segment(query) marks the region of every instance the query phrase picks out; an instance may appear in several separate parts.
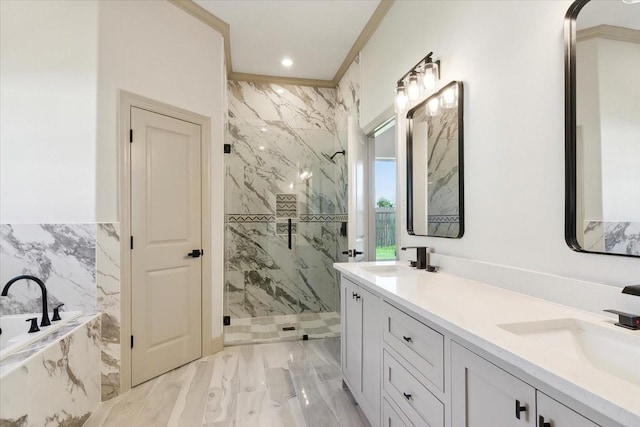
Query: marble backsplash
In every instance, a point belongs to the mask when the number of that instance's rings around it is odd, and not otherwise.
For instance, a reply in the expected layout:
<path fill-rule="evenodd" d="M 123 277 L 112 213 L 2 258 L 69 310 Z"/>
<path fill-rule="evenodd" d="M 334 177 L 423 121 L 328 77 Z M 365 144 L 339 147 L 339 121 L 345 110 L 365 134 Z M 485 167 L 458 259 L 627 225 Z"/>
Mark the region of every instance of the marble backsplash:
<path fill-rule="evenodd" d="M 64 302 L 63 310 L 72 311 L 79 310 L 86 314 L 102 313 L 101 331 L 102 341 L 102 399 L 106 400 L 117 395 L 120 387 L 120 248 L 118 223 L 84 224 L 0 224 L 0 283 L 4 284 L 14 276 L 22 274 L 30 274 L 42 279 L 47 287 L 49 308 Z M 0 297 L 0 315 L 41 311 L 41 293 L 36 284 L 25 281 L 12 285 L 8 297 Z"/>

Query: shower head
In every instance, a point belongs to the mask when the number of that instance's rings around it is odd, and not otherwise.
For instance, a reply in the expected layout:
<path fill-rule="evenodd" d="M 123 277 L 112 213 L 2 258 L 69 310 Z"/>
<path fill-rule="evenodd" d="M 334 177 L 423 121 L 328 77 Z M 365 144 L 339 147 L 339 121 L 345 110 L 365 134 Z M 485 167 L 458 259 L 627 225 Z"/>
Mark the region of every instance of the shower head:
<path fill-rule="evenodd" d="M 332 160 L 333 162 L 334 157 L 339 154 L 345 155 L 346 153 L 345 149 L 340 151 L 336 151 L 331 157 L 330 155 L 330 160 Z"/>

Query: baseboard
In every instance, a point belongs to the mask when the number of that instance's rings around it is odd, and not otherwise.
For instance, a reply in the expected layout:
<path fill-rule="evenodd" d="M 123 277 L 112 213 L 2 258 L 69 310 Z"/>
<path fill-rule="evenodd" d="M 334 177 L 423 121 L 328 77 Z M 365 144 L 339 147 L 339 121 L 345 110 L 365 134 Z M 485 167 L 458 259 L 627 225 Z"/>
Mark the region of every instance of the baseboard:
<path fill-rule="evenodd" d="M 223 350 L 224 346 L 224 337 L 225 336 L 221 335 L 217 337 L 213 337 L 211 340 L 211 344 L 210 348 L 211 350 L 211 354 L 214 354 Z"/>

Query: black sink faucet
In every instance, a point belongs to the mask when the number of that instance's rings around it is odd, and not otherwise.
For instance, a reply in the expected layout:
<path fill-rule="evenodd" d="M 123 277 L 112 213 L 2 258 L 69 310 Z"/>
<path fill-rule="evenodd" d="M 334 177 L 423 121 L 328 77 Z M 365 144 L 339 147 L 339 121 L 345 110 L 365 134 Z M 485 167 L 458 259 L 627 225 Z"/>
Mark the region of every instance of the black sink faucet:
<path fill-rule="evenodd" d="M 416 249 L 416 258 L 415 265 L 416 269 L 420 270 L 422 269 L 426 269 L 428 264 L 428 247 L 424 246 L 410 246 L 408 247 L 402 247 L 401 250 Z"/>
<path fill-rule="evenodd" d="M 618 315 L 619 319 L 616 325 L 629 329 L 636 330 L 640 329 L 640 315 L 636 315 L 615 310 L 608 309 L 603 311 L 612 313 Z M 640 285 L 630 285 L 632 286 L 627 286 L 623 289 L 622 293 L 636 296 L 640 296 Z"/>
<path fill-rule="evenodd" d="M 7 293 L 11 285 L 16 282 L 23 279 L 27 280 L 31 280 L 37 283 L 41 289 L 42 295 L 42 318 L 40 326 L 49 326 L 51 323 L 48 315 L 47 300 L 47 291 L 44 282 L 38 278 L 34 276 L 30 275 L 21 275 L 13 278 L 5 285 L 0 295 L 3 296 L 7 296 Z"/>

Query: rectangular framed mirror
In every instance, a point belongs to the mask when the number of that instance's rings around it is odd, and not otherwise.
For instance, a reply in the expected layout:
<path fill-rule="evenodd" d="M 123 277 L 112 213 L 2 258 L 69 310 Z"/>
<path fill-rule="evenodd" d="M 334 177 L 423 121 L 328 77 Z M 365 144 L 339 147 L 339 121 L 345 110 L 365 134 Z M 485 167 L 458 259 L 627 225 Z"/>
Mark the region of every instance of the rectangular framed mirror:
<path fill-rule="evenodd" d="M 618 1 L 576 0 L 569 9 L 565 21 L 565 139 L 566 167 L 565 240 L 570 247 L 577 251 L 640 257 L 640 12 L 640 3 Z"/>
<path fill-rule="evenodd" d="M 453 81 L 407 112 L 407 232 L 412 235 L 452 238 L 462 238 L 464 231 L 463 153 L 463 82 Z"/>

